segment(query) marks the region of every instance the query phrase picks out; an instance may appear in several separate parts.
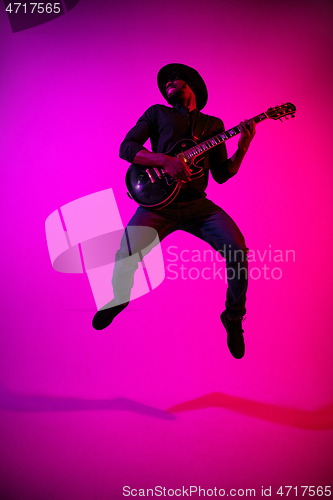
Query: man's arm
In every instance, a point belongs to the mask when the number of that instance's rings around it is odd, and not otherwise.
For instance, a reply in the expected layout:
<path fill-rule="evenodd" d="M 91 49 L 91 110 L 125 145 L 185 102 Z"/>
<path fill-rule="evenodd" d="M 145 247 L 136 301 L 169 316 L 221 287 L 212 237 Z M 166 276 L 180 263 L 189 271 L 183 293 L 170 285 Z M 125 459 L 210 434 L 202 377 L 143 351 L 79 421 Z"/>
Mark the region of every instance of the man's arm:
<path fill-rule="evenodd" d="M 225 144 L 223 144 L 224 150 L 220 152 L 219 159 L 216 158 L 211 167 L 212 176 L 215 181 L 219 183 L 224 183 L 231 177 L 235 175 L 238 171 L 255 133 L 255 121 L 246 121 L 240 123 L 241 131 L 241 135 L 238 144 L 238 148 L 232 157 L 228 159 L 222 158 L 226 153 Z"/>
<path fill-rule="evenodd" d="M 141 117 L 136 124 L 127 134 L 124 140 L 120 146 L 119 156 L 130 163 L 134 162 L 134 159 L 137 153 L 144 148 L 143 144 L 149 139 L 150 135 L 151 122 L 153 113 L 150 107 Z"/>
<path fill-rule="evenodd" d="M 241 135 L 238 144 L 238 148 L 234 154 L 231 158 L 227 160 L 227 164 L 228 170 L 231 175 L 235 175 L 238 171 L 246 153 L 253 138 L 255 134 L 255 123 L 253 120 L 251 121 L 240 122 L 241 130 Z"/>

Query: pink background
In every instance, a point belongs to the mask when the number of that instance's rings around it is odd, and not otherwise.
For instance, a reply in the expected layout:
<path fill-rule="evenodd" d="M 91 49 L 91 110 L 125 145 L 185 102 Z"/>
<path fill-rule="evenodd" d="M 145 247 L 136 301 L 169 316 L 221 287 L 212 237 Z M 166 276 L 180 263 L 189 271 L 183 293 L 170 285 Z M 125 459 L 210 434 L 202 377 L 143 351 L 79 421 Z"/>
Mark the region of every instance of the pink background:
<path fill-rule="evenodd" d="M 333 8 L 331 2 L 197 1 L 128 1 L 116 2 L 81 0 L 71 12 L 45 25 L 13 34 L 3 7 L 0 14 L 1 60 L 1 211 L 2 215 L 0 380 L 2 388 L 0 419 L 1 499 L 122 499 L 122 487 L 143 488 L 160 485 L 170 489 L 193 485 L 209 488 L 257 488 L 272 486 L 272 498 L 280 485 L 331 485 L 333 423 L 331 305 L 332 261 L 332 163 L 331 142 Z M 284 276 L 279 280 L 250 280 L 248 299 L 248 316 L 245 324 L 246 356 L 241 360 L 232 359 L 226 345 L 226 335 L 219 318 L 224 306 L 226 285 L 217 280 L 172 280 L 168 278 L 153 292 L 132 302 L 107 330 L 97 333 L 90 324 L 96 309 L 87 276 L 56 273 L 52 268 L 45 239 L 44 223 L 49 214 L 61 206 L 83 196 L 112 187 L 124 224 L 128 221 L 137 206 L 127 197 L 124 180 L 127 164 L 117 156 L 121 140 L 149 105 L 164 102 L 157 88 L 156 75 L 162 65 L 177 61 L 195 67 L 204 78 L 210 94 L 205 112 L 222 118 L 227 129 L 281 102 L 291 101 L 297 105 L 296 119 L 283 123 L 268 121 L 257 126 L 257 134 L 238 175 L 221 187 L 210 180 L 207 195 L 235 218 L 250 249 L 295 249 L 296 261 L 280 264 Z M 203 251 L 209 247 L 190 235 L 176 232 L 162 244 L 164 253 L 170 245 Z M 237 138 L 226 143 L 230 155 L 237 148 Z"/>

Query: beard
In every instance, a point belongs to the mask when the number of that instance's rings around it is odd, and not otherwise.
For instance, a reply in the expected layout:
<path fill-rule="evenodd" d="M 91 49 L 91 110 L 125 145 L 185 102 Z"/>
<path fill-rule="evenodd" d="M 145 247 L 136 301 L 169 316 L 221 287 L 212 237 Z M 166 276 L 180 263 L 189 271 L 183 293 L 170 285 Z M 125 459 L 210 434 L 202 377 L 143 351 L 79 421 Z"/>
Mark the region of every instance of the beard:
<path fill-rule="evenodd" d="M 175 89 L 168 97 L 167 95 L 167 102 L 173 106 L 173 105 L 182 100 L 184 90 L 186 87 L 186 83 L 184 83 L 179 89 Z"/>

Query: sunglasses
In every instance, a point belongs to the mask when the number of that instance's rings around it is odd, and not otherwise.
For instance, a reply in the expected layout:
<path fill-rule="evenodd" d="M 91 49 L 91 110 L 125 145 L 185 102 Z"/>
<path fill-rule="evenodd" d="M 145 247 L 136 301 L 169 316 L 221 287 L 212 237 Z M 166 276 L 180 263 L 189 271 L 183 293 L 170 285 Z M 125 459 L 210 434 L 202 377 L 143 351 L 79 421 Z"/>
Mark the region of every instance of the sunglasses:
<path fill-rule="evenodd" d="M 185 81 L 186 76 L 181 73 L 177 72 L 172 72 L 174 73 L 170 74 L 167 80 L 165 85 L 169 82 L 173 83 L 175 80 L 179 80 L 180 79 Z"/>

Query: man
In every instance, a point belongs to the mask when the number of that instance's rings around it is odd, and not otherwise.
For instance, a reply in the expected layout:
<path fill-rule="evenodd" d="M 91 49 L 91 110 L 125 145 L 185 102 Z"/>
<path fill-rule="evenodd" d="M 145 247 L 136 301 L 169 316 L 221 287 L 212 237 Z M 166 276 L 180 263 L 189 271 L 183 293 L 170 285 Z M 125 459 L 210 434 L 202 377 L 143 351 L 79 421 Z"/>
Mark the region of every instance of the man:
<path fill-rule="evenodd" d="M 224 142 L 206 152 L 203 162 L 204 176 L 191 180 L 191 170 L 184 160 L 166 154 L 176 142 L 189 137 L 200 143 L 224 131 L 224 125 L 220 119 L 200 113 L 207 101 L 208 95 L 206 85 L 197 71 L 183 64 L 174 63 L 164 66 L 158 73 L 157 80 L 159 88 L 163 96 L 171 106 L 154 105 L 149 108 L 127 134 L 120 148 L 120 157 L 145 169 L 149 167 L 159 167 L 180 183 L 181 189 L 175 199 L 168 205 L 158 210 L 139 207 L 127 227 L 141 227 L 130 243 L 132 255 L 140 255 L 150 242 L 147 228 L 156 229 L 160 241 L 173 231 L 181 229 L 201 238 L 222 254 L 226 259 L 228 286 L 226 308 L 221 315 L 221 320 L 227 332 L 227 344 L 232 355 L 239 360 L 244 356 L 245 348 L 242 325 L 242 321 L 246 311 L 245 306 L 247 283 L 247 271 L 246 248 L 243 236 L 234 222 L 222 209 L 206 198 L 205 190 L 207 186 L 209 169 L 214 180 L 221 184 L 237 173 L 255 132 L 255 122 L 241 122 L 241 134 L 235 154 L 228 159 Z M 100 330 L 109 325 L 113 320 L 128 304 L 133 283 L 133 275 L 138 266 L 137 261 L 128 259 L 128 241 L 124 233 L 120 249 L 117 253 L 112 283 L 115 299 L 96 313 L 93 320 L 93 328 Z M 151 141 L 152 153 L 142 146 L 149 137 Z"/>

